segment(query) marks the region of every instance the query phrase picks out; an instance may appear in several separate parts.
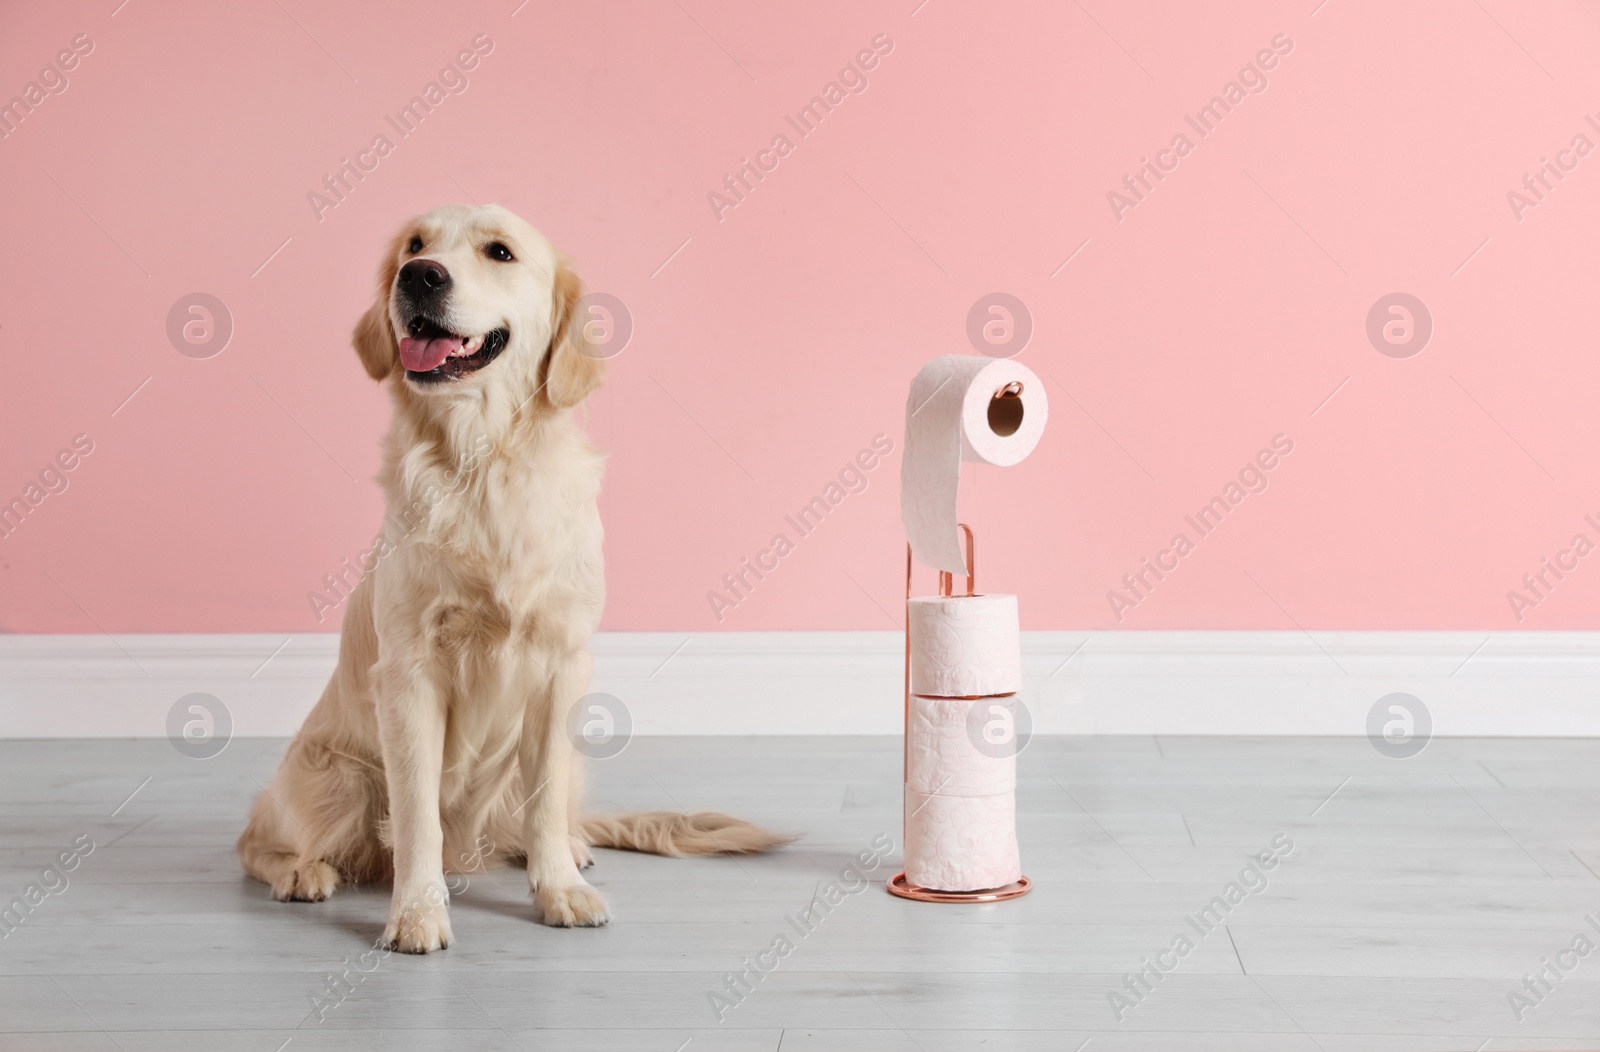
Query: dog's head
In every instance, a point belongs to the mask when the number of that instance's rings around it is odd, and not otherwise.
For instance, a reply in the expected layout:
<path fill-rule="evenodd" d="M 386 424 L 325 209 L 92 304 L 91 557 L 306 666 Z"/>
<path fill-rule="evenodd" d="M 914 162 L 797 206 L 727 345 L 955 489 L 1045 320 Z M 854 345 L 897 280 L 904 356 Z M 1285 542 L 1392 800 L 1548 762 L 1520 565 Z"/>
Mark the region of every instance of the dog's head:
<path fill-rule="evenodd" d="M 537 230 L 500 206 L 447 205 L 410 221 L 398 233 L 380 267 L 377 300 L 356 325 L 351 340 L 369 376 L 404 386 L 409 395 L 425 399 L 480 399 L 561 409 L 576 405 L 597 387 L 603 376 L 603 362 L 583 352 L 572 315 L 582 290 L 577 275 Z"/>

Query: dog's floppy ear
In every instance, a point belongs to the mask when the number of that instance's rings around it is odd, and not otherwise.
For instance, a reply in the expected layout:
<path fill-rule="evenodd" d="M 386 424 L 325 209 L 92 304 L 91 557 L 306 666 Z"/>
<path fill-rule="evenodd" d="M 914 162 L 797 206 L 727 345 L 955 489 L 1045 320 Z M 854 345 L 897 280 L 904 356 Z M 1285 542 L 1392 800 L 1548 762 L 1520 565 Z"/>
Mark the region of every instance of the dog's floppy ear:
<path fill-rule="evenodd" d="M 389 297 L 398 270 L 400 243 L 409 230 L 410 225 L 395 237 L 388 247 L 388 252 L 380 267 L 376 300 L 357 323 L 352 334 L 352 343 L 367 373 L 375 380 L 381 381 L 388 377 L 399 364 L 398 349 L 389 317 Z"/>
<path fill-rule="evenodd" d="M 386 290 L 372 307 L 366 311 L 358 322 L 352 334 L 352 343 L 367 373 L 375 380 L 381 381 L 391 374 L 398 362 L 398 350 L 388 315 L 388 299 Z"/>
<path fill-rule="evenodd" d="M 599 386 L 604 376 L 604 361 L 583 352 L 582 319 L 574 316 L 582 292 L 582 282 L 566 261 L 562 260 L 558 264 L 554 279 L 551 325 L 552 338 L 545 359 L 544 391 L 548 401 L 554 408 L 569 408 L 580 403 Z"/>

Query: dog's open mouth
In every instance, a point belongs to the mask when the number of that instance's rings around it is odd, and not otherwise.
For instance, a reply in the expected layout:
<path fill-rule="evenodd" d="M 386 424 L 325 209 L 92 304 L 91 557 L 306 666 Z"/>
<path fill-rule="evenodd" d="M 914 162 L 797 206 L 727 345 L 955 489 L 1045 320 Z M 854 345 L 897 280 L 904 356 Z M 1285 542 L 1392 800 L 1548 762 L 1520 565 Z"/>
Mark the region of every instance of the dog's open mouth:
<path fill-rule="evenodd" d="M 477 336 L 462 336 L 451 332 L 419 314 L 407 326 L 408 336 L 400 341 L 399 352 L 408 379 L 423 384 L 457 380 L 473 373 L 487 365 L 501 353 L 509 339 L 509 331 L 501 327 Z"/>

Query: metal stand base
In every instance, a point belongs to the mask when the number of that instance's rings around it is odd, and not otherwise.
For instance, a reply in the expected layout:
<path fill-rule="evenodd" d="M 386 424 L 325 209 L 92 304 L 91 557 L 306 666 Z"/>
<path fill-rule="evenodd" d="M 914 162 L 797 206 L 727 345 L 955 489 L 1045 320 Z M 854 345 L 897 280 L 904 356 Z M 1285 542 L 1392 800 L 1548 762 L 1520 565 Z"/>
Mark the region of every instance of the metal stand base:
<path fill-rule="evenodd" d="M 1032 883 L 1025 875 L 1015 882 L 999 888 L 963 892 L 934 890 L 910 884 L 902 872 L 887 882 L 886 889 L 889 893 L 899 897 L 920 901 L 958 903 L 976 903 L 1000 901 L 1019 897 L 1031 891 Z"/>

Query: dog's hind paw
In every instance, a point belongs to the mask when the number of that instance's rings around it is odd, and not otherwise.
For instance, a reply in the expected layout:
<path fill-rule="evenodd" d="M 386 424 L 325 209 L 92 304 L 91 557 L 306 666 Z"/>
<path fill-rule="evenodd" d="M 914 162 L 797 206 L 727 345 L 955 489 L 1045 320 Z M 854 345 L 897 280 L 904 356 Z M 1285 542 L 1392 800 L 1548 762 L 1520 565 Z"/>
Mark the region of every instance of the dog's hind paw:
<path fill-rule="evenodd" d="M 572 855 L 575 864 L 580 870 L 591 867 L 596 863 L 588 843 L 573 835 L 570 840 Z"/>
<path fill-rule="evenodd" d="M 321 860 L 305 859 L 285 868 L 272 887 L 272 897 L 278 901 L 320 902 L 328 898 L 338 886 L 338 873 L 332 866 Z"/>
<path fill-rule="evenodd" d="M 561 887 L 541 887 L 534 890 L 534 900 L 543 923 L 550 926 L 569 927 L 604 926 L 611 918 L 604 899 L 594 888 L 585 882 Z"/>

